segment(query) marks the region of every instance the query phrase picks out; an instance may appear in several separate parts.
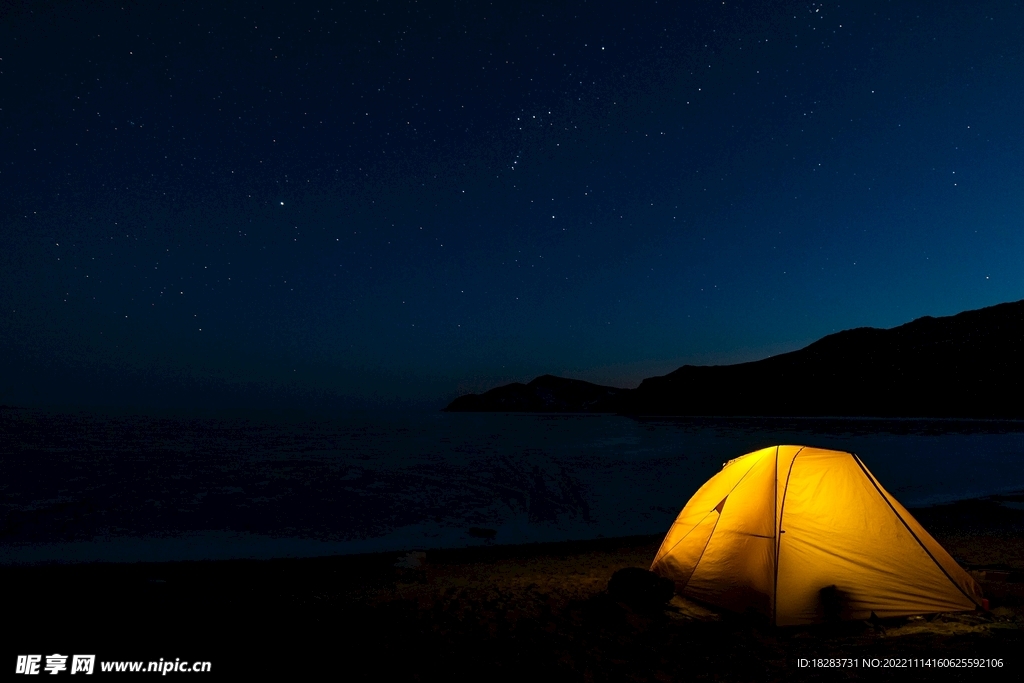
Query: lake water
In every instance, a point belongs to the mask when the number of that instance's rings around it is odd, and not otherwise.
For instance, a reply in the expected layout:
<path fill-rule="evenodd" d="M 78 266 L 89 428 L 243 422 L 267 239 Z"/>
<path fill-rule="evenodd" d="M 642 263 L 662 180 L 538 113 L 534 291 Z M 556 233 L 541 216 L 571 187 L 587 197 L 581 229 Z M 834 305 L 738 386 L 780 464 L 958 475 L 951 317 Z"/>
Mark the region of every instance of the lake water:
<path fill-rule="evenodd" d="M 58 414 L 0 409 L 0 563 L 261 558 L 578 539 L 664 532 L 694 491 L 728 459 L 773 444 L 801 444 L 856 452 L 889 491 L 909 507 L 1024 489 L 1024 423 L 909 420 L 817 419 L 637 419 L 605 415 L 452 414 L 440 413 L 350 413 L 334 418 L 191 419 Z M 469 534 L 473 527 L 495 530 L 493 542 Z"/>

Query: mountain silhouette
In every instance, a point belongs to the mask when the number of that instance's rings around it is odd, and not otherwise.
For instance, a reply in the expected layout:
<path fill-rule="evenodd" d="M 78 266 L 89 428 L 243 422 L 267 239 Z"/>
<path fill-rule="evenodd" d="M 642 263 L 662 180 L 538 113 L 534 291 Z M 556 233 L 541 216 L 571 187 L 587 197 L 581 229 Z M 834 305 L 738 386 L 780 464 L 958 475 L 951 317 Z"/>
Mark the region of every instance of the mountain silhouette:
<path fill-rule="evenodd" d="M 1024 300 L 937 318 L 924 317 L 891 329 L 857 328 L 831 334 L 799 350 L 752 362 L 719 366 L 683 366 L 666 375 L 644 379 L 636 389 L 622 389 L 545 375 L 527 384 L 516 383 L 455 399 L 445 411 L 606 412 L 639 415 L 957 417 L 984 418 L 1024 418 Z"/>
<path fill-rule="evenodd" d="M 631 390 L 598 385 L 580 380 L 562 378 L 551 375 L 543 375 L 526 384 L 514 383 L 493 389 L 481 395 L 469 394 L 457 398 L 444 410 L 454 412 L 500 411 L 505 412 L 615 412 L 611 406 L 615 400 L 629 394 Z"/>

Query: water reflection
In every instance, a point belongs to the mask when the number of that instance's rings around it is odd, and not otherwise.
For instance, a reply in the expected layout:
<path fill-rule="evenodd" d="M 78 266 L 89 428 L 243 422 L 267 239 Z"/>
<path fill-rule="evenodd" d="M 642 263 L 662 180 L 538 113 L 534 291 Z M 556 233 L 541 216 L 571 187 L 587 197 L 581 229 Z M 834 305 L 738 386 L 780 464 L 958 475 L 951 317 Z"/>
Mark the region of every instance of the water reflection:
<path fill-rule="evenodd" d="M 663 532 L 693 491 L 730 458 L 766 446 L 787 442 L 856 452 L 890 491 L 909 507 L 1024 489 L 1024 424 L 1017 422 L 833 419 L 640 419 L 595 415 L 364 413 L 328 418 L 258 419 L 182 419 L 49 414 L 6 410 L 0 417 L 0 488 L 3 492 L 0 562 L 99 559 L 154 559 L 294 555 L 475 544 L 489 542 L 523 542 Z"/>

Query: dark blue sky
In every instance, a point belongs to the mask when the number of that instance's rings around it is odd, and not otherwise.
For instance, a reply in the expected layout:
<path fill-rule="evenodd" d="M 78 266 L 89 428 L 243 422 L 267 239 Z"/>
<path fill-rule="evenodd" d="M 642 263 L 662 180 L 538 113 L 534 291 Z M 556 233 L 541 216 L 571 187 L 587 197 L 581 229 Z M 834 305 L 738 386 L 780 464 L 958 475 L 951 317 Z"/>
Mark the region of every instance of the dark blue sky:
<path fill-rule="evenodd" d="M 155 407 L 271 407 L 404 401 L 438 406 L 458 394 L 548 372 L 626 387 L 686 363 L 733 363 L 794 349 L 833 331 L 864 325 L 884 327 L 1024 297 L 1024 8 L 1010 2 L 719 2 L 492 2 L 216 3 L 212 6 L 140 3 L 26 3 L 3 9 L 0 37 L 0 403 Z"/>

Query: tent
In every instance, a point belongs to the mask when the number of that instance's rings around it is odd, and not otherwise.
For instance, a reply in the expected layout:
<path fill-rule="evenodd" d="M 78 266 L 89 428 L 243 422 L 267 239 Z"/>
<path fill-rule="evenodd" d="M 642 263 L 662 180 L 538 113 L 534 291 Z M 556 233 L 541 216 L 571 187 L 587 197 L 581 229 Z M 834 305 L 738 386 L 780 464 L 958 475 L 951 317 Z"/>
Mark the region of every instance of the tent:
<path fill-rule="evenodd" d="M 968 610 L 982 606 L 981 588 L 877 480 L 854 453 L 787 445 L 765 448 L 730 461 L 695 493 L 669 529 L 650 570 L 675 582 L 677 593 L 736 612 L 762 614 L 778 625 L 796 625 L 843 619 L 857 619 Z"/>

